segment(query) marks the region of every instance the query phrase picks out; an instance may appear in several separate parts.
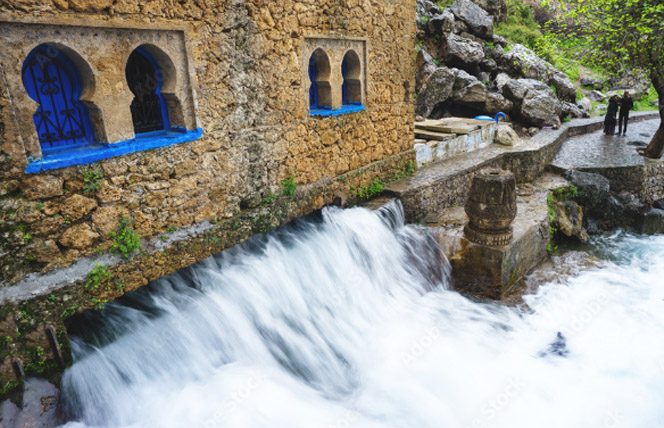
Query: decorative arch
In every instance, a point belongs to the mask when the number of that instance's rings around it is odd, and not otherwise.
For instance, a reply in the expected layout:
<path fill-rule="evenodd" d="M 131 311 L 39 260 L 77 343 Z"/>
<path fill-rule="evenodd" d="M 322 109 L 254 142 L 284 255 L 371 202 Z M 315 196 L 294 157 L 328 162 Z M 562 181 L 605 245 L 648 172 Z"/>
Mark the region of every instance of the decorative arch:
<path fill-rule="evenodd" d="M 317 48 L 312 54 L 309 61 L 309 68 L 308 73 L 311 84 L 309 92 L 310 110 L 321 109 L 332 109 L 332 94 L 330 78 L 331 74 L 330 60 L 326 52 L 322 48 Z"/>
<path fill-rule="evenodd" d="M 341 66 L 343 82 L 342 85 L 342 105 L 362 105 L 362 82 L 361 77 L 362 73 L 361 68 L 361 62 L 357 53 L 351 49 L 345 53 Z"/>
<path fill-rule="evenodd" d="M 175 66 L 169 56 L 162 50 L 154 45 L 144 44 L 133 50 L 127 60 L 125 70 L 126 79 L 130 90 L 134 96 L 130 107 L 135 134 L 171 129 L 173 124 L 182 126 L 184 122 L 181 104 L 176 94 L 177 82 L 177 75 Z"/>
<path fill-rule="evenodd" d="M 93 144 L 96 138 L 88 107 L 92 107 L 96 115 L 97 111 L 89 100 L 94 92 L 94 77 L 91 67 L 77 52 L 61 44 L 46 43 L 33 48 L 24 60 L 22 67 L 22 80 L 28 96 L 38 104 L 33 120 L 43 156 L 54 152 Z"/>

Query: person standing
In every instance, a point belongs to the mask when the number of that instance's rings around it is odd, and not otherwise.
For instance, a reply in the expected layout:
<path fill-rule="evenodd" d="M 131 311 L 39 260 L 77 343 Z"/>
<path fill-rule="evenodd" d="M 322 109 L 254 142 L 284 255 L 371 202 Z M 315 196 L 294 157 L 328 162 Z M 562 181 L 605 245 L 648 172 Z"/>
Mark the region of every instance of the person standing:
<path fill-rule="evenodd" d="M 619 123 L 619 130 L 618 135 L 622 135 L 625 136 L 627 130 L 629 118 L 629 113 L 632 109 L 634 104 L 633 100 L 629 92 L 625 91 L 623 96 L 620 100 Z"/>
<path fill-rule="evenodd" d="M 613 95 L 609 100 L 606 114 L 604 124 L 604 131 L 605 135 L 614 135 L 616 126 L 616 116 L 618 112 L 620 101 L 619 97 L 617 95 Z"/>

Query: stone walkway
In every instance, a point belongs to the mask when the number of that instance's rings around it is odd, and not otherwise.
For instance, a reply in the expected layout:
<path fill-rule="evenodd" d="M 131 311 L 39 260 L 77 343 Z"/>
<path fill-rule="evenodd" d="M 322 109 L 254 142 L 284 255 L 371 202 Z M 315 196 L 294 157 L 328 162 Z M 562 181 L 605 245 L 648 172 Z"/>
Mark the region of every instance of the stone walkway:
<path fill-rule="evenodd" d="M 584 168 L 615 167 L 643 165 L 648 161 L 637 153 L 637 148 L 645 147 L 651 140 L 659 126 L 659 119 L 634 123 L 629 125 L 627 137 L 607 136 L 601 131 L 572 138 L 565 142 L 552 164 L 553 166 L 561 169 Z"/>

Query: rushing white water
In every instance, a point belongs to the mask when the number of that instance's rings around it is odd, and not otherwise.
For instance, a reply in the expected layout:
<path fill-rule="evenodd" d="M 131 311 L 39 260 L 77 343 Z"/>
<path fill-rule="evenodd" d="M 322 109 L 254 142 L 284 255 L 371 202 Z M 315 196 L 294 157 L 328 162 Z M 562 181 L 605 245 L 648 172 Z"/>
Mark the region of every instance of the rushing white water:
<path fill-rule="evenodd" d="M 321 219 L 304 221 L 261 240 L 233 250 L 159 282 L 121 302 L 108 305 L 101 318 L 81 321 L 90 328 L 72 342 L 76 363 L 64 374 L 63 392 L 72 420 L 67 426 L 152 427 L 330 427 L 470 427 L 664 427 L 664 238 L 639 238 L 621 234 L 596 243 L 611 260 L 559 283 L 548 283 L 527 299 L 529 310 L 473 302 L 447 289 L 447 270 L 432 239 L 413 227 L 404 226 L 401 208 L 395 202 L 377 213 L 363 209 L 325 210 Z"/>

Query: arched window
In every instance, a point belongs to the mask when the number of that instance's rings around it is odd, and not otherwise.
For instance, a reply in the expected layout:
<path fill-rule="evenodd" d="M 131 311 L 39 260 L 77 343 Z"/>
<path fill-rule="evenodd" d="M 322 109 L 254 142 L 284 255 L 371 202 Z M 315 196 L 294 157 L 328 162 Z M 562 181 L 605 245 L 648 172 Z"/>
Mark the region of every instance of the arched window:
<path fill-rule="evenodd" d="M 344 56 L 342 63 L 342 74 L 343 78 L 342 91 L 342 101 L 343 105 L 362 105 L 362 99 L 361 67 L 360 60 L 356 52 L 350 49 Z"/>
<path fill-rule="evenodd" d="M 170 126 L 167 106 L 161 92 L 164 76 L 157 62 L 149 51 L 143 47 L 139 47 L 132 52 L 127 61 L 125 72 L 129 88 L 134 95 L 131 105 L 132 118 L 135 132 L 137 134 L 168 129 Z"/>
<path fill-rule="evenodd" d="M 23 63 L 22 72 L 23 83 L 30 98 L 37 102 L 38 106 L 33 118 L 43 155 L 66 149 L 88 145 L 94 143 L 94 133 L 91 124 L 88 110 L 80 98 L 84 88 L 84 84 L 78 69 L 72 60 L 60 49 L 54 45 L 44 44 L 38 46 L 31 51 Z"/>
<path fill-rule="evenodd" d="M 309 64 L 309 77 L 311 84 L 309 92 L 310 110 L 321 109 L 328 109 L 332 108 L 332 95 L 330 81 L 330 64 L 328 56 L 321 48 L 315 50 L 310 59 Z"/>

